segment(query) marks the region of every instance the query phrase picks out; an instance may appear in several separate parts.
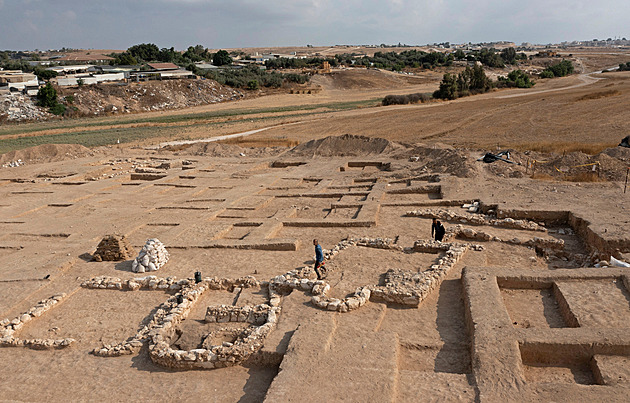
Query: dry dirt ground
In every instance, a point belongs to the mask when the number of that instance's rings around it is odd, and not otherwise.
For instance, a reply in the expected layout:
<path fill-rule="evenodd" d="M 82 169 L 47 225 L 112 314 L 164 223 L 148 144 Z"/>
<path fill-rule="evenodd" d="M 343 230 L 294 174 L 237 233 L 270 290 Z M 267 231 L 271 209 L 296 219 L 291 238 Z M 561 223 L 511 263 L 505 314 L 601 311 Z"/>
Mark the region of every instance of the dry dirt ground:
<path fill-rule="evenodd" d="M 0 239 L 0 318 L 18 319 L 39 301 L 59 293 L 68 294 L 57 306 L 19 327 L 12 337 L 26 340 L 71 338 L 76 341 L 66 348 L 39 350 L 21 346 L 1 347 L 0 390 L 5 399 L 25 401 L 124 400 L 249 401 L 574 401 L 590 398 L 620 401 L 627 400 L 630 294 L 624 269 L 593 269 L 596 260 L 612 255 L 628 259 L 630 218 L 621 182 L 575 183 L 501 177 L 487 165 L 445 148 L 410 148 L 384 140 L 346 136 L 305 143 L 284 153 L 279 150 L 241 157 L 250 150 L 224 145 L 171 152 L 116 149 L 98 150 L 77 158 L 3 169 L 0 186 L 3 235 Z M 82 282 L 100 275 L 128 279 L 145 276 L 130 272 L 131 262 L 96 262 L 89 259 L 104 234 L 125 234 L 137 252 L 148 238 L 158 237 L 170 252 L 170 261 L 153 275 L 186 279 L 199 270 L 204 277 L 235 278 L 249 275 L 263 281 L 313 263 L 313 237 L 327 249 L 354 237 L 389 239 L 390 249 L 350 246 L 328 261 L 329 297 L 343 299 L 360 287 L 382 285 L 386 270 L 399 269 L 412 274 L 429 273 L 445 254 L 414 249 L 415 242 L 430 239 L 430 219 L 406 215 L 410 211 L 464 213 L 461 203 L 479 200 L 487 218 L 527 218 L 544 226 L 544 231 L 505 228 L 494 225 L 476 225 L 455 215 L 445 221 L 448 229 L 474 229 L 494 236 L 494 242 L 456 237 L 448 242 L 482 245 L 483 251 L 468 250 L 415 308 L 373 299 L 358 309 L 344 313 L 317 308 L 308 292 L 297 290 L 282 294 L 278 321 L 261 348 L 245 362 L 224 369 L 176 370 L 153 363 L 148 353 L 149 341 L 131 355 L 100 357 L 90 353 L 93 349 L 126 341 L 151 320 L 157 308 L 175 292 L 161 289 L 133 291 L 84 288 Z M 264 282 L 260 290 L 208 291 L 197 302 L 169 342 L 174 349 L 198 350 L 206 334 L 216 329 L 204 322 L 206 307 L 223 304 L 239 306 L 267 302 Z M 522 245 L 535 238 L 564 241 L 562 249 L 552 250 Z M 430 170 L 437 150 L 450 168 Z M 152 167 L 159 179 L 130 175 Z M 418 161 L 408 161 L 408 153 L 419 155 Z"/>
<path fill-rule="evenodd" d="M 8 401 L 127 400 L 258 401 L 626 401 L 630 387 L 630 279 L 626 268 L 604 268 L 611 256 L 630 261 L 630 217 L 623 179 L 630 160 L 630 149 L 614 147 L 627 132 L 628 73 L 611 73 L 597 82 L 583 76 L 544 82 L 527 91 L 502 91 L 447 103 L 338 112 L 329 117 L 253 135 L 247 141 L 282 136 L 300 141 L 296 148 L 250 149 L 231 144 L 199 144 L 166 151 L 117 146 L 93 150 L 58 145 L 17 152 L 0 161 L 28 160 L 27 165 L 0 169 L 0 345 L 0 394 Z M 386 302 L 373 295 L 366 304 L 350 312 L 322 309 L 313 303 L 311 292 L 298 289 L 281 293 L 279 317 L 264 342 L 247 360 L 226 368 L 177 370 L 152 361 L 150 337 L 133 354 L 102 358 L 91 351 L 125 342 L 152 322 L 167 299 L 175 299 L 178 290 L 147 288 L 136 291 L 85 288 L 81 284 L 100 275 L 129 280 L 148 275 L 131 272 L 131 262 L 95 262 L 90 257 L 106 234 L 124 234 L 138 252 L 148 238 L 159 238 L 171 254 L 168 263 L 152 275 L 186 280 L 199 270 L 203 277 L 232 278 L 252 276 L 261 282 L 259 288 L 205 291 L 166 341 L 174 350 L 198 351 L 219 324 L 205 323 L 206 307 L 272 303 L 266 281 L 313 263 L 313 237 L 329 250 L 348 239 L 363 237 L 382 241 L 347 247 L 327 261 L 329 298 L 344 300 L 361 287 L 384 287 L 388 270 L 399 269 L 408 275 L 430 279 L 433 289 L 423 294 L 417 307 Z M 421 82 L 407 87 L 335 90 L 333 86 L 315 95 L 280 95 L 237 102 L 241 108 L 338 100 L 342 94 L 356 101 L 392 91 L 417 92 L 432 85 Z M 515 148 L 532 142 L 554 145 L 591 142 L 601 149 L 593 156 L 577 153 L 514 152 L 512 158 L 523 165 L 476 162 L 481 153 L 448 145 Z M 430 242 L 431 216 L 442 216 L 450 236 L 441 248 Z M 39 302 L 59 293 L 67 294 L 48 311 L 32 319 L 23 315 Z M 72 338 L 70 346 L 41 350 L 28 347 L 41 340 Z M 442 275 L 436 271 L 459 245 L 468 248 Z M 483 216 L 469 216 L 461 206 L 478 200 Z M 528 228 L 512 228 L 504 218 L 531 220 Z M 545 177 L 532 180 L 528 159 L 542 161 L 535 169 Z M 574 166 L 600 161 L 600 179 L 590 170 Z M 328 136 L 350 132 L 370 137 Z M 567 181 L 586 174 L 587 182 Z M 301 275 L 314 277 L 312 270 L 301 270 Z"/>

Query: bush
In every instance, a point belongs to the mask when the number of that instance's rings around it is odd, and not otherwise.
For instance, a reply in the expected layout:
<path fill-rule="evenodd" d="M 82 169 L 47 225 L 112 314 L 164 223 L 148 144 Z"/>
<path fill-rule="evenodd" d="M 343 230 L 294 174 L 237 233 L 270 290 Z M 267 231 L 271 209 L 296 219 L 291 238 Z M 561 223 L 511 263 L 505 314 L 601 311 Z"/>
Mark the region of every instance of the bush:
<path fill-rule="evenodd" d="M 563 60 L 562 62 L 558 63 L 547 68 L 541 73 L 541 78 L 563 77 L 573 73 L 574 71 L 574 67 L 571 61 L 567 60 Z M 551 77 L 549 73 L 552 73 Z"/>
<path fill-rule="evenodd" d="M 255 90 L 259 89 L 259 84 L 257 80 L 252 80 L 247 83 L 247 88 L 250 90 Z"/>
<path fill-rule="evenodd" d="M 54 114 L 59 116 L 64 114 L 66 110 L 66 108 L 63 104 L 57 103 L 57 104 L 51 107 L 50 107 L 49 111 Z"/>
<path fill-rule="evenodd" d="M 526 73 L 521 70 L 514 70 L 509 73 L 507 77 L 500 76 L 498 79 L 499 81 L 499 86 L 504 87 L 529 88 L 534 87 L 535 83 L 531 81 L 529 77 Z"/>
<path fill-rule="evenodd" d="M 44 87 L 40 88 L 37 94 L 38 105 L 44 107 L 54 107 L 57 103 L 57 93 L 54 87 L 48 82 Z"/>
<path fill-rule="evenodd" d="M 419 102 L 423 103 L 428 101 L 431 99 L 430 95 L 421 93 L 413 93 L 415 94 L 401 95 L 387 95 L 382 101 L 382 106 L 395 105 L 399 105 L 414 104 Z"/>
<path fill-rule="evenodd" d="M 553 78 L 555 77 L 552 71 L 544 70 L 540 75 L 541 78 Z"/>

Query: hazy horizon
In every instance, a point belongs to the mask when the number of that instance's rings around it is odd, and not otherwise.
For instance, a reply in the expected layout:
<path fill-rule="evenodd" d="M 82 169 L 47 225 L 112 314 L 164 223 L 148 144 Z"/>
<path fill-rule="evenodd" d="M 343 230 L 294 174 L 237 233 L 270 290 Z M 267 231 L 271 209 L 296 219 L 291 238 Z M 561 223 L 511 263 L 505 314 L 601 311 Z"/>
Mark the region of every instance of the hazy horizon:
<path fill-rule="evenodd" d="M 460 0 L 447 2 L 398 0 L 368 1 L 350 0 L 337 5 L 327 0 L 297 0 L 289 4 L 273 0 L 262 3 L 251 0 L 236 0 L 226 3 L 215 0 L 141 0 L 127 1 L 115 0 L 105 3 L 59 0 L 53 3 L 42 0 L 0 0 L 0 50 L 40 50 L 65 48 L 102 49 L 125 49 L 138 43 L 154 43 L 160 47 L 174 47 L 179 50 L 199 44 L 212 49 L 223 48 L 303 46 L 361 45 L 396 44 L 421 45 L 445 42 L 455 43 L 509 41 L 518 44 L 525 42 L 543 44 L 567 41 L 630 37 L 625 31 L 630 13 L 630 2 L 607 0 L 598 3 L 583 1 L 571 2 L 532 0 L 524 7 L 522 2 L 489 0 L 482 0 L 473 4 Z"/>

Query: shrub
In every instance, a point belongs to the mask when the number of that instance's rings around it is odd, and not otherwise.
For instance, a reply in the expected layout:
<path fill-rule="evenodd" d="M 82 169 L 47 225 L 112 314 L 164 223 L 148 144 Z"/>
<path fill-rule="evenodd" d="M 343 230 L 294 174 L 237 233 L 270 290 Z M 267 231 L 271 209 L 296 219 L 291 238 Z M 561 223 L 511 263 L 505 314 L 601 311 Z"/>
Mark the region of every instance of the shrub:
<path fill-rule="evenodd" d="M 259 84 L 257 80 L 252 80 L 247 83 L 247 88 L 250 90 L 255 90 L 259 89 Z"/>
<path fill-rule="evenodd" d="M 419 103 L 417 102 L 423 103 L 428 101 L 432 98 L 428 94 L 418 93 L 403 95 L 387 95 L 382 101 L 382 106 L 395 105 L 401 105 Z"/>
<path fill-rule="evenodd" d="M 534 87 L 535 83 L 531 81 L 529 77 L 526 73 L 521 70 L 514 70 L 509 73 L 507 77 L 500 76 L 498 79 L 499 81 L 499 86 L 508 87 L 525 88 L 529 88 Z"/>
<path fill-rule="evenodd" d="M 541 78 L 553 78 L 555 77 L 552 71 L 544 70 L 540 75 Z"/>
<path fill-rule="evenodd" d="M 66 108 L 63 104 L 57 103 L 57 104 L 51 107 L 50 107 L 49 111 L 54 114 L 59 116 L 64 114 L 66 110 Z"/>
<path fill-rule="evenodd" d="M 544 78 L 561 77 L 566 76 L 574 72 L 574 67 L 571 61 L 567 60 L 563 60 L 562 62 L 558 63 L 547 68 L 541 73 L 541 77 Z M 549 75 L 551 72 L 552 76 Z M 545 74 L 545 76 L 542 75 Z"/>

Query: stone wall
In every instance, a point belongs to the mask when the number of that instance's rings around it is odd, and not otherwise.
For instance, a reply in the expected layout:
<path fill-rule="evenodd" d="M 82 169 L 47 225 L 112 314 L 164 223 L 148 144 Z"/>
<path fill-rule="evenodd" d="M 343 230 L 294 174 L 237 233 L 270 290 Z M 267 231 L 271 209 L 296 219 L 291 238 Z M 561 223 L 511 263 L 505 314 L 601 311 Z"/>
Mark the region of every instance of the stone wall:
<path fill-rule="evenodd" d="M 26 347 L 34 349 L 45 349 L 64 348 L 70 346 L 75 340 L 71 338 L 57 339 L 21 339 L 16 336 L 17 332 L 28 322 L 33 319 L 40 316 L 52 308 L 65 298 L 67 294 L 57 294 L 45 300 L 40 301 L 26 312 L 12 320 L 6 319 L 0 321 L 0 347 Z"/>
<path fill-rule="evenodd" d="M 448 243 L 433 241 L 417 241 L 409 251 L 430 252 L 444 251 L 446 253 L 428 270 L 420 273 L 391 269 L 386 274 L 385 286 L 369 285 L 357 288 L 352 295 L 344 299 L 328 298 L 327 294 L 331 286 L 323 280 L 314 280 L 309 278 L 312 274 L 312 269 L 304 267 L 273 278 L 269 283 L 270 290 L 282 293 L 288 293 L 295 289 L 312 293 L 311 303 L 319 308 L 343 313 L 355 310 L 364 305 L 371 299 L 385 301 L 404 305 L 417 306 L 434 289 L 439 285 L 447 273 L 468 249 L 483 250 L 483 246 L 455 243 Z M 342 250 L 355 246 L 363 246 L 402 250 L 399 245 L 394 245 L 391 239 L 354 238 L 342 241 L 330 250 L 324 250 L 326 258 L 331 259 Z"/>
<path fill-rule="evenodd" d="M 412 217 L 435 218 L 451 222 L 460 222 L 475 225 L 486 225 L 507 228 L 525 230 L 546 232 L 547 229 L 535 222 L 523 219 L 504 218 L 500 219 L 484 214 L 460 213 L 445 209 L 422 209 L 406 212 L 404 216 Z"/>

